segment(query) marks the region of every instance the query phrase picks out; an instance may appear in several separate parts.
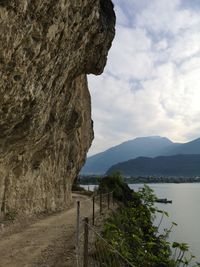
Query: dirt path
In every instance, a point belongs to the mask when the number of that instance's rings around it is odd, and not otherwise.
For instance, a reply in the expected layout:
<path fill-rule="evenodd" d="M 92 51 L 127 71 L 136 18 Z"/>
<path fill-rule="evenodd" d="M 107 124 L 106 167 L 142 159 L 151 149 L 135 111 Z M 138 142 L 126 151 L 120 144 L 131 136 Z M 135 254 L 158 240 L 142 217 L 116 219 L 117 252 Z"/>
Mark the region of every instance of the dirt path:
<path fill-rule="evenodd" d="M 48 217 L 30 225 L 26 228 L 18 232 L 5 237 L 1 237 L 0 244 L 0 267 L 71 267 L 75 266 L 75 244 L 76 210 L 76 204 L 69 210 L 58 214 L 52 215 Z M 77 200 L 81 200 L 81 216 L 90 216 L 92 212 L 92 200 L 86 196 L 73 194 L 74 202 L 75 204 Z"/>

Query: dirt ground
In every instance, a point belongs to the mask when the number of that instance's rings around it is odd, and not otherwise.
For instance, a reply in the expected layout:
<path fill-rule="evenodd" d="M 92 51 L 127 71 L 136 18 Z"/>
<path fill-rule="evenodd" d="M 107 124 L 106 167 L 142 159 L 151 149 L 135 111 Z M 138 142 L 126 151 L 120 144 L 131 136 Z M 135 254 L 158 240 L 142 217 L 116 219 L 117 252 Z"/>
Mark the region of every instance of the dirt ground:
<path fill-rule="evenodd" d="M 69 210 L 58 213 L 36 221 L 19 229 L 18 227 L 9 234 L 0 229 L 0 267 L 76 267 L 75 250 L 76 212 L 76 201 L 81 200 L 81 216 L 86 217 L 90 217 L 92 213 L 92 200 L 88 197 L 83 195 L 73 194 L 74 205 Z"/>

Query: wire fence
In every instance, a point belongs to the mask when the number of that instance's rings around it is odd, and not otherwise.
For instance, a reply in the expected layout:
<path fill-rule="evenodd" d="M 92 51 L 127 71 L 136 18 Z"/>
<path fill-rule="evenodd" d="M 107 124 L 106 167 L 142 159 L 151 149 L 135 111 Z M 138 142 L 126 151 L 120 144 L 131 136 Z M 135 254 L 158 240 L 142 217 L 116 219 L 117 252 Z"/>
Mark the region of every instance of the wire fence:
<path fill-rule="evenodd" d="M 85 215 L 84 210 L 80 207 L 84 206 L 82 202 L 77 201 L 77 218 L 76 241 L 76 266 L 79 267 L 130 267 L 134 266 L 127 260 L 115 249 L 101 236 L 99 227 L 98 222 L 103 220 L 104 215 L 108 210 L 112 210 L 115 206 L 115 202 L 113 196 L 113 192 L 109 192 L 104 194 L 94 195 L 91 200 L 86 200 L 90 206 L 92 210 L 92 216 L 89 218 Z"/>
<path fill-rule="evenodd" d="M 77 201 L 77 211 L 76 232 L 76 258 L 77 266 L 84 266 L 82 265 L 81 264 L 81 260 L 83 252 L 84 235 L 85 229 L 84 221 L 85 217 L 90 217 L 91 222 L 94 227 L 96 223 L 103 215 L 103 213 L 111 208 L 111 202 L 113 207 L 114 205 L 114 201 L 112 192 L 108 193 L 95 195 L 95 193 L 92 197 L 92 199 L 89 199 L 81 201 Z M 92 216 L 90 216 L 91 212 L 92 210 Z"/>
<path fill-rule="evenodd" d="M 94 266 L 97 267 L 101 267 L 105 266 L 110 267 L 132 267 L 133 265 L 126 259 L 115 249 L 109 244 L 93 226 L 88 223 L 87 219 L 85 219 L 85 225 L 84 244 L 88 249 L 84 251 L 83 256 L 82 262 L 84 267 Z M 88 240 L 88 246 L 86 245 Z M 88 236 L 87 237 L 87 232 L 88 232 Z M 88 231 L 87 230 L 88 227 Z"/>

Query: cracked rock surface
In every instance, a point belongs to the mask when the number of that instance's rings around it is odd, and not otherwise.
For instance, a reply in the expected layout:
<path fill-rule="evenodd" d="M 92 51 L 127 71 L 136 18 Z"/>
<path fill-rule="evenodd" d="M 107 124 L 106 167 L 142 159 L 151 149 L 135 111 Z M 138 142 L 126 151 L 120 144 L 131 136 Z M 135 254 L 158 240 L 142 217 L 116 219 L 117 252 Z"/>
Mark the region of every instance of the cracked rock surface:
<path fill-rule="evenodd" d="M 0 206 L 2 214 L 14 212 L 21 212 L 29 214 L 46 211 L 52 211 L 62 209 L 70 203 L 72 183 L 84 163 L 86 155 L 93 138 L 93 129 L 92 125 L 90 95 L 88 90 L 86 74 L 92 73 L 97 75 L 102 73 L 106 63 L 107 55 L 114 37 L 115 16 L 111 0 L 0 0 L 0 30 L 1 34 L 0 43 Z"/>

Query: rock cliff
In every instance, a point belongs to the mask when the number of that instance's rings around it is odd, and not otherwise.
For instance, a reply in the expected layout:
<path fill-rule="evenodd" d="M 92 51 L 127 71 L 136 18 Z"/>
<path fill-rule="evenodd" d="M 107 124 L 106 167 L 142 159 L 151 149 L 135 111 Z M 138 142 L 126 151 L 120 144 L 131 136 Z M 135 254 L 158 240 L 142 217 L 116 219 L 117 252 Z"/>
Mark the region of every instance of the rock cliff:
<path fill-rule="evenodd" d="M 29 213 L 62 209 L 70 203 L 72 183 L 84 163 L 87 152 L 93 138 L 93 130 L 91 117 L 90 96 L 87 84 L 86 73 L 101 74 L 106 63 L 107 54 L 114 36 L 115 17 L 111 0 L 0 0 L 0 30 L 1 34 L 0 45 L 0 207 L 2 213 L 15 211 Z"/>

